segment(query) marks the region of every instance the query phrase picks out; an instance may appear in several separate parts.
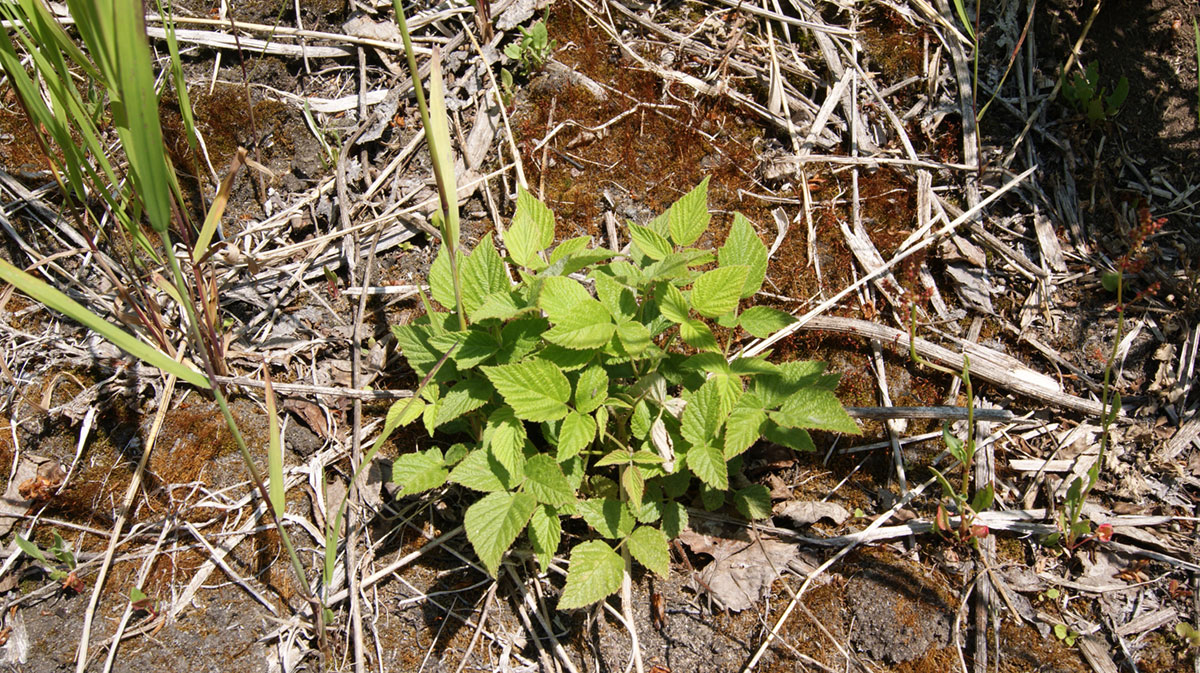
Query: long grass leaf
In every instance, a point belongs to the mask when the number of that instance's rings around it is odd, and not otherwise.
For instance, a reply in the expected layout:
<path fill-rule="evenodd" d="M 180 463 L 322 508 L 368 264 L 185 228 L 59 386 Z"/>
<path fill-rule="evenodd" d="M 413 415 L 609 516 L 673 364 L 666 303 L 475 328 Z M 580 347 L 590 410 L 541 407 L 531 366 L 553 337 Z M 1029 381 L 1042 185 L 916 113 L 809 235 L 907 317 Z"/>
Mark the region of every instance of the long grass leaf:
<path fill-rule="evenodd" d="M 201 388 L 208 389 L 210 385 L 206 377 L 198 372 L 178 362 L 95 314 L 60 291 L 41 280 L 17 268 L 5 260 L 0 259 L 0 278 L 49 308 L 66 316 L 97 333 L 110 342 L 131 355 L 148 364 Z"/>
<path fill-rule="evenodd" d="M 268 460 L 269 498 L 277 519 L 283 518 L 285 505 L 285 495 L 282 447 L 275 395 L 273 391 L 269 369 L 264 365 L 264 379 L 266 403 L 268 419 Z"/>
<path fill-rule="evenodd" d="M 443 206 L 445 244 L 451 253 L 458 249 L 460 235 L 456 180 L 449 130 L 449 125 L 444 90 L 440 52 L 439 48 L 434 47 L 431 63 L 428 140 L 431 148 L 433 167 Z"/>
<path fill-rule="evenodd" d="M 977 42 L 972 23 L 969 19 L 965 7 L 964 0 L 954 0 L 954 4 L 956 11 L 972 42 Z M 976 44 L 976 49 L 979 47 Z"/>
<path fill-rule="evenodd" d="M 226 208 L 236 175 L 242 164 L 246 161 L 247 155 L 245 148 L 240 148 L 232 161 L 227 174 L 222 180 L 216 196 L 213 201 L 194 245 L 193 254 L 193 259 L 202 259 L 207 252 L 209 245 Z"/>

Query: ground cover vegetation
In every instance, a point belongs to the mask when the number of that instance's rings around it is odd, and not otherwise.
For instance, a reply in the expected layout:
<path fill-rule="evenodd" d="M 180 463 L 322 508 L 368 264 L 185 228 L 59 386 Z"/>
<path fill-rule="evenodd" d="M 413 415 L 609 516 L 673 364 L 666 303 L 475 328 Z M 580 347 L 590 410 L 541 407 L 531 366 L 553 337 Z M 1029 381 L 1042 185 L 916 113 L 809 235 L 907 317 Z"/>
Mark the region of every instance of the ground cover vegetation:
<path fill-rule="evenodd" d="M 1198 56 L 1195 18 L 1167 2 L 1144 31 L 1162 42 L 1122 60 L 1104 44 L 1123 28 L 1119 10 L 964 2 L 808 5 L 554 3 L 231 5 L 19 1 L 1 4 L 0 223 L 8 236 L 1 257 L 7 476 L 0 531 L 10 543 L 0 571 L 3 656 L 20 670 L 206 667 L 283 670 L 749 670 L 1191 670 L 1200 619 L 1195 499 L 1200 477 L 1196 235 L 1192 191 L 1152 162 L 1196 154 L 1195 73 L 1158 70 L 1162 53 L 1189 64 Z M 1134 103 L 1157 94 L 1165 109 Z"/>

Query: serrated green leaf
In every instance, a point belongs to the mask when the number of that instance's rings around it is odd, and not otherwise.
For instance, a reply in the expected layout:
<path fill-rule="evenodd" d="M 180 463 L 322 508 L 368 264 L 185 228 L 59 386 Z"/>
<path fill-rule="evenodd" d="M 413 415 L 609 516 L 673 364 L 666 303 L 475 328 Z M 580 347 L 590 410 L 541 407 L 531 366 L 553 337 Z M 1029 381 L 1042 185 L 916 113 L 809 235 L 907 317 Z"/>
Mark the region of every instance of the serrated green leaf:
<path fill-rule="evenodd" d="M 616 593 L 620 587 L 624 576 L 624 561 L 605 541 L 593 540 L 579 544 L 572 550 L 566 583 L 558 604 L 558 609 L 563 610 L 585 607 Z"/>
<path fill-rule="evenodd" d="M 749 333 L 755 337 L 765 339 L 779 330 L 795 322 L 796 318 L 785 312 L 765 306 L 752 306 L 745 311 L 738 317 L 738 324 Z"/>
<path fill-rule="evenodd" d="M 648 436 L 651 426 L 652 420 L 648 404 L 645 400 L 639 400 L 634 406 L 630 421 L 630 428 L 634 436 L 644 439 Z"/>
<path fill-rule="evenodd" d="M 700 446 L 714 442 L 720 428 L 733 406 L 722 394 L 719 381 L 714 378 L 707 381 L 689 398 L 680 420 L 680 434 L 694 446 Z"/>
<path fill-rule="evenodd" d="M 447 466 L 453 466 L 458 464 L 466 457 L 471 449 L 465 444 L 460 442 L 454 444 L 446 450 L 444 457 L 444 464 Z"/>
<path fill-rule="evenodd" d="M 407 399 L 398 400 L 392 404 L 385 418 L 385 428 L 390 427 L 393 429 L 410 424 L 422 415 L 425 407 L 425 402 L 419 398 L 411 398 Z"/>
<path fill-rule="evenodd" d="M 675 501 L 669 501 L 663 504 L 662 511 L 662 529 L 665 535 L 670 539 L 675 539 L 688 525 L 688 514 L 685 506 Z"/>
<path fill-rule="evenodd" d="M 591 526 L 600 536 L 612 539 L 620 539 L 630 534 L 635 526 L 636 521 L 626 504 L 617 498 L 593 498 L 578 502 L 577 510 L 587 524 Z"/>
<path fill-rule="evenodd" d="M 831 391 L 815 388 L 804 388 L 791 395 L 771 417 L 779 424 L 786 427 L 823 430 L 858 435 L 862 433 L 859 427 L 847 413 L 835 395 Z"/>
<path fill-rule="evenodd" d="M 452 357 L 460 370 L 464 371 L 476 367 L 491 358 L 499 349 L 500 345 L 490 331 L 472 324 L 460 345 L 454 352 Z"/>
<path fill-rule="evenodd" d="M 645 478 L 642 470 L 635 466 L 630 466 L 621 471 L 620 476 L 621 484 L 626 495 L 629 507 L 634 511 L 640 510 L 642 506 L 643 498 L 645 491 Z"/>
<path fill-rule="evenodd" d="M 689 307 L 686 299 L 681 291 L 671 283 L 662 282 L 657 284 L 658 304 L 660 312 L 663 316 L 676 323 L 684 323 L 689 321 Z"/>
<path fill-rule="evenodd" d="M 685 246 L 691 245 L 701 236 L 708 227 L 711 217 L 707 208 L 707 189 L 709 178 L 705 177 L 698 185 L 672 205 L 667 214 L 668 223 L 671 239 L 676 245 Z"/>
<path fill-rule="evenodd" d="M 716 374 L 729 374 L 731 371 L 729 363 L 722 354 L 718 353 L 705 352 L 689 356 L 682 362 L 682 366 L 686 369 Z"/>
<path fill-rule="evenodd" d="M 493 243 L 491 232 L 483 238 L 470 255 L 460 267 L 461 285 L 464 306 L 469 314 L 479 308 L 487 297 L 493 293 L 510 290 L 510 284 L 504 270 L 504 264 Z"/>
<path fill-rule="evenodd" d="M 721 267 L 707 272 L 696 279 L 692 289 L 691 298 L 692 308 L 705 317 L 715 318 L 734 310 L 737 306 L 740 298 L 740 290 L 743 286 L 748 272 L 748 267 L 743 265 Z"/>
<path fill-rule="evenodd" d="M 477 491 L 486 492 L 503 491 L 517 485 L 511 482 L 511 476 L 489 451 L 484 449 L 475 449 L 467 454 L 450 473 L 449 481 Z"/>
<path fill-rule="evenodd" d="M 530 353 L 542 343 L 542 335 L 548 328 L 548 322 L 543 318 L 539 316 L 518 319 L 505 324 L 501 331 L 501 346 L 495 357 L 495 361 L 500 364 L 507 364 L 517 362 Z"/>
<path fill-rule="evenodd" d="M 502 557 L 525 527 L 537 505 L 533 496 L 523 493 L 496 492 L 486 496 L 467 508 L 464 518 L 464 526 L 467 536 L 480 560 L 491 575 L 495 578 Z"/>
<path fill-rule="evenodd" d="M 720 347 L 711 331 L 704 322 L 694 319 L 690 319 L 680 323 L 680 335 L 686 344 L 698 350 L 716 352 L 722 352 Z"/>
<path fill-rule="evenodd" d="M 817 361 L 790 361 L 778 364 L 778 373 L 758 376 L 753 379 L 753 390 L 761 400 L 764 408 L 769 409 L 777 407 L 799 390 L 817 384 L 827 364 Z"/>
<path fill-rule="evenodd" d="M 575 408 L 580 412 L 585 414 L 590 413 L 603 404 L 608 395 L 609 380 L 607 373 L 601 365 L 592 365 L 581 371 L 575 386 L 574 401 Z"/>
<path fill-rule="evenodd" d="M 554 215 L 546 206 L 522 188 L 518 190 L 517 208 L 510 226 L 505 235 L 505 243 L 512 258 L 521 266 L 535 270 L 545 268 L 546 264 L 539 255 L 553 242 L 554 222 Z"/>
<path fill-rule="evenodd" d="M 543 360 L 529 360 L 519 363 L 482 368 L 485 374 L 519 419 L 537 422 L 562 419 L 569 410 L 566 403 L 570 396 L 570 384 L 565 375 L 552 364 Z"/>
<path fill-rule="evenodd" d="M 551 363 L 564 372 L 570 372 L 581 369 L 588 365 L 595 356 L 595 352 L 591 350 L 578 350 L 566 348 L 554 344 L 550 344 L 537 353 L 537 358 Z"/>
<path fill-rule="evenodd" d="M 577 455 L 595 439 L 597 427 L 592 417 L 577 411 L 572 411 L 564 418 L 558 434 L 558 441 L 556 459 L 561 462 Z"/>
<path fill-rule="evenodd" d="M 429 269 L 428 278 L 431 294 L 436 301 L 444 307 L 455 308 L 455 297 L 453 283 L 453 278 L 447 246 L 443 245 L 439 248 L 438 253 Z M 465 264 L 461 251 L 458 255 L 458 265 L 461 270 Z"/>
<path fill-rule="evenodd" d="M 559 261 L 584 250 L 590 244 L 592 240 L 590 236 L 581 236 L 564 240 L 557 245 L 550 256 L 549 263 L 552 265 Z"/>
<path fill-rule="evenodd" d="M 527 533 L 542 572 L 546 571 L 558 548 L 561 541 L 561 524 L 558 513 L 554 508 L 547 505 L 542 505 L 535 509 L 528 524 Z"/>
<path fill-rule="evenodd" d="M 483 431 L 482 440 L 484 448 L 491 448 L 496 451 L 498 456 L 519 454 L 523 452 L 527 436 L 525 427 L 521 420 L 517 418 L 511 407 L 503 406 L 492 411 L 487 420 Z"/>
<path fill-rule="evenodd" d="M 473 323 L 489 319 L 507 320 L 516 316 L 522 309 L 518 302 L 516 296 L 510 291 L 505 290 L 492 293 L 483 298 L 480 305 L 474 310 L 467 313 Z"/>
<path fill-rule="evenodd" d="M 578 350 L 587 350 L 600 348 L 608 344 L 617 328 L 606 313 L 591 312 L 581 313 L 556 324 L 544 335 L 546 340 L 563 347 Z"/>
<path fill-rule="evenodd" d="M 525 474 L 526 478 L 523 484 L 523 489 L 535 498 L 540 504 L 560 505 L 572 502 L 575 498 L 575 494 L 558 463 L 555 459 L 545 454 L 538 454 L 528 459 L 525 464 Z"/>
<path fill-rule="evenodd" d="M 565 275 L 571 274 L 602 261 L 606 260 L 615 256 L 615 252 L 606 248 L 600 247 L 582 250 L 581 251 L 563 260 L 560 274 Z"/>
<path fill-rule="evenodd" d="M 519 224 L 527 220 L 534 224 L 537 235 L 536 243 L 540 246 L 540 251 L 548 248 L 553 242 L 555 226 L 555 217 L 553 212 L 543 203 L 523 188 L 518 188 L 518 197 L 513 220 L 514 225 Z"/>
<path fill-rule="evenodd" d="M 632 357 L 636 357 L 644 353 L 651 344 L 651 336 L 649 331 L 642 323 L 631 320 L 624 320 L 616 325 L 616 333 L 617 339 L 624 353 Z"/>
<path fill-rule="evenodd" d="M 726 459 L 730 459 L 746 451 L 762 436 L 763 425 L 767 418 L 765 411 L 758 405 L 757 397 L 750 393 L 744 396 L 739 404 L 733 408 L 726 421 L 724 455 Z"/>
<path fill-rule="evenodd" d="M 705 445 L 691 447 L 687 453 L 687 465 L 704 483 L 715 489 L 723 491 L 728 488 L 728 472 L 726 463 L 722 452 L 714 447 Z"/>
<path fill-rule="evenodd" d="M 743 516 L 751 520 L 759 520 L 769 518 L 772 514 L 771 502 L 768 489 L 764 486 L 756 484 L 736 491 L 733 497 L 734 505 Z"/>
<path fill-rule="evenodd" d="M 692 268 L 703 266 L 713 261 L 715 257 L 711 252 L 689 248 L 669 255 L 665 258 L 646 267 L 643 274 L 646 279 L 657 281 L 670 281 L 685 284 L 699 275 Z"/>
<path fill-rule="evenodd" d="M 673 247 L 668 240 L 651 229 L 628 222 L 631 237 L 635 245 L 648 257 L 654 260 L 661 260 L 673 252 Z"/>
<path fill-rule="evenodd" d="M 766 361 L 763 355 L 751 357 L 738 357 L 729 362 L 729 369 L 730 373 L 744 376 L 748 375 L 771 374 L 778 374 L 779 368 L 775 365 Z"/>
<path fill-rule="evenodd" d="M 437 488 L 446 483 L 449 473 L 445 468 L 443 460 L 439 450 L 432 449 L 427 452 L 417 452 L 401 455 L 394 461 L 393 468 L 392 481 L 401 487 L 399 495 L 410 495 Z"/>
<path fill-rule="evenodd" d="M 574 279 L 562 276 L 551 276 L 544 279 L 538 297 L 538 306 L 544 310 L 552 323 L 568 319 L 578 307 L 590 301 L 596 301 L 582 284 Z"/>
<path fill-rule="evenodd" d="M 790 428 L 782 427 L 769 420 L 764 424 L 763 437 L 769 441 L 803 452 L 814 452 L 816 448 L 810 434 L 805 430 L 797 428 Z"/>
<path fill-rule="evenodd" d="M 595 284 L 597 298 L 616 319 L 626 318 L 634 318 L 638 309 L 637 301 L 631 290 L 608 274 L 600 271 L 595 271 L 589 276 Z"/>
<path fill-rule="evenodd" d="M 639 526 L 630 536 L 626 543 L 632 556 L 644 566 L 662 577 L 667 577 L 670 571 L 669 540 L 662 530 L 649 526 Z"/>
<path fill-rule="evenodd" d="M 427 375 L 442 357 L 446 351 L 434 346 L 432 342 L 433 327 L 426 325 L 409 324 L 401 326 L 393 326 L 392 331 L 397 341 L 398 348 L 403 354 L 410 367 L 421 377 Z M 449 380 L 457 377 L 457 369 L 452 361 L 443 365 L 438 373 L 438 379 L 443 380 Z"/>
<path fill-rule="evenodd" d="M 750 222 L 739 213 L 735 213 L 730 232 L 725 243 L 718 251 L 718 259 L 721 267 L 745 265 L 748 271 L 739 295 L 744 298 L 752 296 L 761 289 L 767 268 L 768 250 L 756 233 Z"/>
<path fill-rule="evenodd" d="M 488 402 L 492 395 L 492 387 L 485 379 L 471 378 L 460 381 L 450 389 L 437 403 L 437 409 L 433 423 L 433 428 L 440 426 L 482 406 Z"/>
<path fill-rule="evenodd" d="M 705 483 L 701 483 L 700 494 L 702 504 L 707 511 L 715 511 L 721 508 L 725 504 L 726 489 L 722 488 L 715 488 Z"/>

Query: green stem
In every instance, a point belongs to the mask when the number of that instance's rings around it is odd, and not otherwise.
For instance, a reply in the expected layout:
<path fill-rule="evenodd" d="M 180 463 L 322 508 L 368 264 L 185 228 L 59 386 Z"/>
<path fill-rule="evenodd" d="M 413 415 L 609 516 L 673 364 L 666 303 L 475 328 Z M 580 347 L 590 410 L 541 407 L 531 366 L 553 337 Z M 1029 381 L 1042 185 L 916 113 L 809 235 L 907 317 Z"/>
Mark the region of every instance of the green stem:
<path fill-rule="evenodd" d="M 971 473 L 973 466 L 973 458 L 975 454 L 975 441 L 974 406 L 973 389 L 969 373 L 969 356 L 964 354 L 964 365 L 961 377 L 966 389 L 968 412 L 968 420 L 966 444 L 966 460 L 963 465 L 963 477 L 962 492 L 965 502 L 969 496 L 969 488 Z"/>
<path fill-rule="evenodd" d="M 266 510 L 274 523 L 287 553 L 294 572 L 305 596 L 313 605 L 323 650 L 325 641 L 321 606 L 308 584 L 305 572 L 286 529 L 275 515 L 274 508 L 269 506 L 271 499 L 266 486 L 253 460 L 243 436 L 230 410 L 220 384 L 216 381 L 214 366 L 203 344 L 195 308 L 188 299 L 191 295 L 185 283 L 182 271 L 167 232 L 161 230 L 160 236 L 183 307 L 187 315 L 190 334 L 196 350 L 201 355 L 215 400 L 239 450 L 242 459 L 264 503 L 268 503 Z"/>
<path fill-rule="evenodd" d="M 414 92 L 423 128 L 425 129 L 425 140 L 430 149 L 431 156 L 437 161 L 438 153 L 437 140 L 430 131 L 431 126 L 429 112 L 407 24 L 406 17 L 402 5 L 402 0 L 392 0 L 413 83 Z M 448 253 L 460 329 L 465 331 L 467 327 L 457 260 L 457 240 L 449 234 L 445 225 L 441 230 L 443 242 Z M 445 222 L 451 217 L 445 194 L 440 194 Z M 439 191 L 442 186 L 439 180 Z"/>
<path fill-rule="evenodd" d="M 1117 276 L 1117 329 L 1112 348 L 1104 373 L 1102 393 L 1102 428 L 1101 443 L 1096 462 L 1088 472 L 1088 479 L 1080 494 L 1078 502 L 1073 504 L 1071 514 L 1071 530 L 1078 523 L 1081 516 L 1083 504 L 1098 480 L 1110 439 L 1111 424 L 1115 417 L 1112 407 L 1115 400 L 1114 396 L 1112 376 L 1124 330 L 1123 271 L 1119 270 Z"/>

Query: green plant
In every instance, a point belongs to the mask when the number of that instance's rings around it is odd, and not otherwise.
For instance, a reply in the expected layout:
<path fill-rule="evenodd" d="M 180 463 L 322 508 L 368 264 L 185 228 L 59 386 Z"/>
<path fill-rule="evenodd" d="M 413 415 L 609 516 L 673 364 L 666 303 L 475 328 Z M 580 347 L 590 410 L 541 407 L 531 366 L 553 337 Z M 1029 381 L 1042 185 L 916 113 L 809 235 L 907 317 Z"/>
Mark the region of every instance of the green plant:
<path fill-rule="evenodd" d="M 1098 64 L 1094 62 L 1086 68 L 1084 73 L 1074 73 L 1064 79 L 1062 91 L 1065 98 L 1092 123 L 1110 120 L 1118 114 L 1129 93 L 1129 83 L 1126 77 L 1121 76 L 1112 91 L 1106 94 L 1105 90 L 1100 84 Z"/>
<path fill-rule="evenodd" d="M 761 305 L 738 311 L 741 300 L 755 295 L 764 280 L 768 251 L 746 218 L 736 214 L 729 235 L 716 254 L 694 245 L 709 227 L 707 179 L 646 226 L 627 223 L 632 242 L 628 255 L 592 245 L 588 236 L 564 240 L 552 249 L 555 217 L 545 205 L 523 190 L 506 236 L 508 259 L 502 258 L 490 235 L 456 261 L 463 280 L 456 295 L 450 246 L 442 246 L 428 277 L 432 300 L 455 311 L 440 310 L 425 296 L 426 316 L 392 330 L 412 369 L 430 381 L 404 415 L 454 443 L 398 457 L 392 478 L 408 495 L 455 483 L 480 494 L 465 512 L 464 527 L 476 554 L 492 575 L 524 530 L 537 561 L 546 569 L 567 536 L 579 539 L 570 552 L 570 567 L 559 607 L 576 609 L 616 593 L 633 560 L 665 576 L 669 565 L 668 542 L 686 525 L 689 488 L 698 479 L 700 501 L 711 511 L 730 501 L 747 518 L 762 518 L 771 514 L 767 488 L 755 484 L 737 488 L 740 455 L 762 437 L 798 450 L 815 449 L 808 429 L 859 433 L 833 392 L 838 379 L 817 362 L 769 363 L 764 356 L 727 358 L 736 327 L 762 338 L 794 321 L 790 315 Z M 505 264 L 514 265 L 519 282 L 511 284 Z M 718 337 L 702 317 L 725 328 Z"/>
<path fill-rule="evenodd" d="M 131 609 L 135 611 L 144 611 L 148 613 L 152 619 L 158 616 L 159 612 L 159 608 L 158 601 L 150 597 L 139 588 L 135 586 L 130 589 L 129 601 Z"/>
<path fill-rule="evenodd" d="M 1195 648 L 1200 647 L 1200 631 L 1185 622 L 1179 622 L 1175 628 L 1175 633 L 1180 637 L 1186 640 L 1189 648 Z"/>
<path fill-rule="evenodd" d="M 976 483 L 975 493 L 971 496 L 971 484 L 976 450 L 973 388 L 970 377 L 970 358 L 964 354 L 962 371 L 958 372 L 927 361 L 916 352 L 916 304 L 910 306 L 910 358 L 916 363 L 959 378 L 963 383 L 966 392 L 968 413 L 967 428 L 967 438 L 965 442 L 950 432 L 949 424 L 943 425 L 943 440 L 949 452 L 961 469 L 960 487 L 956 488 L 946 476 L 935 468 L 930 467 L 943 491 L 944 502 L 938 504 L 935 519 L 936 528 L 943 534 L 952 532 L 951 515 L 958 515 L 957 535 L 960 541 L 976 544 L 978 539 L 988 536 L 989 531 L 986 526 L 974 524 L 977 514 L 991 507 L 994 497 L 994 486 L 989 483 L 980 488 Z"/>
<path fill-rule="evenodd" d="M 174 359 L 175 349 L 156 310 L 148 309 L 139 317 L 153 346 L 108 321 L 54 287 L 0 259 L 0 278 L 52 309 L 88 327 L 132 355 L 199 388 L 210 390 L 236 443 L 245 466 L 268 508 L 306 598 L 316 603 L 286 528 L 279 524 L 279 493 L 269 493 L 219 386 L 211 384 L 218 372 L 224 370 L 214 278 L 202 270 L 207 244 L 222 215 L 233 175 L 227 176 L 191 250 L 190 270 L 196 282 L 190 286 L 174 249 L 173 230 L 184 230 L 182 196 L 176 176 L 165 150 L 153 66 L 144 23 L 144 6 L 136 0 L 67 0 L 87 53 L 79 48 L 38 0 L 21 0 L 16 3 L 0 3 L 0 12 L 16 28 L 0 37 L 0 64 L 9 78 L 64 192 L 87 214 L 80 225 L 102 220 L 88 210 L 96 200 L 122 227 L 104 234 L 131 238 L 144 257 L 131 256 L 129 276 L 155 275 L 157 287 L 181 308 L 191 349 L 200 355 L 203 372 Z M 97 126 L 105 101 L 127 165 L 124 179 L 119 179 L 109 157 L 120 155 L 101 143 Z M 10 35 L 16 35 L 38 74 L 37 84 L 25 69 Z M 75 83 L 78 70 L 90 86 L 86 104 Z M 176 82 L 183 83 L 176 49 L 171 46 Z M 170 281 L 146 266 L 159 267 L 165 261 Z M 144 232 L 143 221 L 157 238 L 157 246 Z M 86 638 L 79 657 L 86 660 Z M 317 629 L 324 648 L 324 629 Z M 186 92 L 177 97 L 186 102 Z"/>
<path fill-rule="evenodd" d="M 1059 514 L 1058 531 L 1047 538 L 1048 545 L 1060 544 L 1069 551 L 1092 539 L 1105 542 L 1112 538 L 1111 524 L 1101 524 L 1093 535 L 1091 523 L 1082 519 L 1083 505 L 1098 481 L 1111 438 L 1111 427 L 1121 410 L 1121 395 L 1115 388 L 1113 372 L 1117 362 L 1120 344 L 1124 337 L 1125 313 L 1129 304 L 1135 303 L 1146 294 L 1156 291 L 1158 282 L 1152 284 L 1128 302 L 1124 300 L 1125 274 L 1139 272 L 1147 261 L 1141 251 L 1145 242 L 1166 223 L 1166 218 L 1152 219 L 1148 207 L 1142 207 L 1137 210 L 1137 223 L 1130 237 L 1130 246 L 1118 261 L 1116 270 L 1102 274 L 1101 284 L 1108 291 L 1116 294 L 1116 331 L 1106 364 L 1102 387 L 1102 421 L 1101 442 L 1096 460 L 1087 471 L 1087 480 L 1077 476 L 1068 488 L 1063 509 Z"/>
<path fill-rule="evenodd" d="M 1055 637 L 1069 647 L 1073 647 L 1080 634 L 1066 625 L 1061 623 L 1054 625 L 1053 630 Z"/>
<path fill-rule="evenodd" d="M 504 52 L 507 57 L 517 62 L 520 73 L 526 77 L 541 69 L 550 56 L 556 45 L 556 41 L 549 38 L 548 31 L 544 21 L 540 20 L 533 24 L 527 29 L 523 27 L 519 28 L 520 38 L 506 46 Z"/>
<path fill-rule="evenodd" d="M 1193 16 L 1194 40 L 1194 44 L 1196 52 L 1197 68 L 1198 68 L 1197 72 L 1200 73 L 1200 24 L 1198 24 L 1196 18 Z M 1198 88 L 1198 108 L 1197 106 L 1198 121 L 1200 121 L 1200 88 Z"/>
<path fill-rule="evenodd" d="M 53 534 L 53 544 L 47 551 L 57 560 L 57 564 L 50 561 L 39 547 L 20 535 L 15 536 L 18 547 L 26 554 L 40 563 L 51 580 L 63 583 L 63 588 L 79 591 L 84 586 L 75 574 L 77 563 L 73 551 L 67 546 L 56 530 Z"/>

